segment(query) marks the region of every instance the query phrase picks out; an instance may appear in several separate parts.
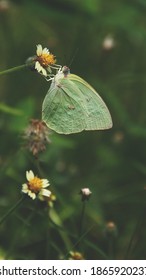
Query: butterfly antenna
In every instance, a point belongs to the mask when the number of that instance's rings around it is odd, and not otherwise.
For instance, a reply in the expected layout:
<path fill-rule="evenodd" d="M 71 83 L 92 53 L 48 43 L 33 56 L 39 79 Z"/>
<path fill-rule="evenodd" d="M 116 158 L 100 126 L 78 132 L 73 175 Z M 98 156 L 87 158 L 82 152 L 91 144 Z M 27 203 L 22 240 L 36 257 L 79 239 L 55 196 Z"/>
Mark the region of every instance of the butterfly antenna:
<path fill-rule="evenodd" d="M 78 49 L 77 47 L 73 54 L 69 64 L 68 66 L 70 67 L 72 64 L 74 60 L 74 59 L 76 56 L 79 50 L 79 46 Z"/>

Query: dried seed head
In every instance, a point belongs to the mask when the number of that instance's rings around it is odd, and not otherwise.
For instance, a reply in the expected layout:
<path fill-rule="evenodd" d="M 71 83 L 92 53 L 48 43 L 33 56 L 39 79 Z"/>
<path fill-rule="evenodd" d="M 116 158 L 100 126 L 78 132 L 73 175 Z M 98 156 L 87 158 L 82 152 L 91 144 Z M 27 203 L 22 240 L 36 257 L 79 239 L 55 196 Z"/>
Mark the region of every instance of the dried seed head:
<path fill-rule="evenodd" d="M 105 233 L 107 237 L 113 236 L 114 237 L 118 236 L 117 235 L 117 228 L 116 224 L 112 221 L 110 221 L 106 223 L 105 228 Z"/>
<path fill-rule="evenodd" d="M 46 144 L 51 143 L 50 138 L 49 140 L 50 131 L 49 129 L 44 122 L 41 121 L 36 119 L 31 119 L 29 124 L 27 128 L 25 130 L 23 136 L 26 142 L 26 146 L 33 155 L 36 156 L 41 152 L 43 152 L 46 148 Z"/>
<path fill-rule="evenodd" d="M 115 46 L 115 42 L 114 38 L 110 35 L 107 35 L 104 39 L 102 45 L 103 49 L 106 51 L 108 51 L 112 50 Z"/>

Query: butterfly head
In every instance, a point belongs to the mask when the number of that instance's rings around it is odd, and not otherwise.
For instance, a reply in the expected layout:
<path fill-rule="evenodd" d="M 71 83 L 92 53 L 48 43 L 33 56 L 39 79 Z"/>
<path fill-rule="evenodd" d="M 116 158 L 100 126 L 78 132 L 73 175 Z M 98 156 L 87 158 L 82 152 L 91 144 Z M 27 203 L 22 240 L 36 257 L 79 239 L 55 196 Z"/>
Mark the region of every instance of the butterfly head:
<path fill-rule="evenodd" d="M 70 74 L 70 70 L 67 66 L 63 66 L 62 69 L 62 73 L 64 74 L 64 78 L 65 77 L 69 76 L 67 75 Z"/>

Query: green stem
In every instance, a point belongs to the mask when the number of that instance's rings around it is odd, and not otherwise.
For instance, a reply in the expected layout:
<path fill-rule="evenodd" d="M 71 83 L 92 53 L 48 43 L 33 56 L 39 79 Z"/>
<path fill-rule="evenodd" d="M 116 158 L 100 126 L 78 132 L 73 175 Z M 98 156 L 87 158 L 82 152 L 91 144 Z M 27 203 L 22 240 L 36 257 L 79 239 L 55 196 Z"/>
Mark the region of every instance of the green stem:
<path fill-rule="evenodd" d="M 0 224 L 2 224 L 8 216 L 12 214 L 15 210 L 18 206 L 19 207 L 26 197 L 24 196 L 20 198 L 15 205 L 10 208 L 7 213 L 3 215 L 3 216 L 0 220 Z"/>
<path fill-rule="evenodd" d="M 70 247 L 70 248 L 66 254 L 65 253 L 64 259 L 66 259 L 69 254 L 69 252 L 75 249 L 76 247 L 77 249 L 77 247 L 84 238 L 91 230 L 94 226 L 93 224 L 89 229 L 90 230 L 88 230 L 82 234 L 72 247 Z"/>
<path fill-rule="evenodd" d="M 21 70 L 22 69 L 26 68 L 26 64 L 18 66 L 5 70 L 0 72 L 0 75 L 4 75 L 12 72 Z"/>
<path fill-rule="evenodd" d="M 140 233 L 143 229 L 143 223 L 145 219 L 145 206 L 140 213 L 140 215 L 138 216 L 136 225 L 132 235 L 129 242 L 128 246 L 125 256 L 124 260 L 125 259 L 130 259 L 130 253 L 132 253 L 132 248 L 134 251 L 134 246 L 135 248 L 139 241 L 138 237 L 138 233 Z M 134 245 L 135 242 L 135 246 Z"/>
<path fill-rule="evenodd" d="M 38 171 L 38 175 L 43 178 L 44 176 L 43 172 L 41 168 L 39 157 L 35 157 L 35 161 L 36 167 Z"/>
<path fill-rule="evenodd" d="M 113 236 L 110 236 L 108 242 L 108 249 L 109 257 L 110 259 L 114 259 L 114 240 Z"/>
<path fill-rule="evenodd" d="M 50 210 L 49 217 L 52 224 L 59 230 L 60 234 L 61 237 L 67 249 L 68 251 L 71 246 L 71 242 L 68 236 L 68 234 L 65 229 L 62 222 L 60 217 L 54 208 L 51 208 Z M 51 218 L 54 217 L 54 219 Z M 55 218 L 55 222 L 54 220 Z"/>
<path fill-rule="evenodd" d="M 80 220 L 79 223 L 79 239 L 82 234 L 83 228 L 83 222 L 85 214 L 85 211 L 86 201 L 83 201 L 82 209 L 81 214 Z"/>

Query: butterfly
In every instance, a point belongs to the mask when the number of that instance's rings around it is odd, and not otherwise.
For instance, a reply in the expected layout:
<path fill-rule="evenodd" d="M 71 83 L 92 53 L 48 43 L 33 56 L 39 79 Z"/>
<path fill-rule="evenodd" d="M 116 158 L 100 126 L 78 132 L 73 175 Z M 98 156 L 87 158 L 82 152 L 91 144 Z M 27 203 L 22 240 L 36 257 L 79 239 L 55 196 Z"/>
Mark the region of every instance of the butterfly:
<path fill-rule="evenodd" d="M 42 109 L 42 119 L 50 129 L 54 130 L 58 133 L 65 134 L 77 133 L 86 130 L 101 130 L 110 129 L 113 125 L 111 116 L 109 111 L 106 105 L 100 96 L 93 87 L 80 77 L 74 74 L 70 74 L 70 70 L 67 66 L 63 66 L 52 79 L 51 85 L 43 102 Z"/>

